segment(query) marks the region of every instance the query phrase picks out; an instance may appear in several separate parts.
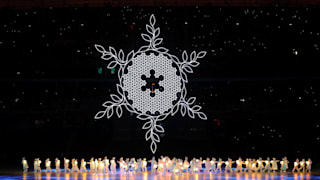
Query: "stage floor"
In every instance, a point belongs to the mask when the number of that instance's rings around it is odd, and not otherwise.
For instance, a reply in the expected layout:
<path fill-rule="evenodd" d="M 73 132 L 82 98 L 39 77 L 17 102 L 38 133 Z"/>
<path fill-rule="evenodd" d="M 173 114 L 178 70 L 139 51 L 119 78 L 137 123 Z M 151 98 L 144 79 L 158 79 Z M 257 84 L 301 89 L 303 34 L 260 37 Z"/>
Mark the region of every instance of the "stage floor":
<path fill-rule="evenodd" d="M 314 173 L 316 172 L 308 173 L 260 173 L 217 173 L 213 174 L 207 173 L 197 173 L 199 174 L 184 173 L 180 175 L 174 175 L 170 173 L 162 174 L 158 174 L 154 175 L 149 172 L 137 173 L 133 175 L 124 175 L 119 173 L 113 174 L 86 173 L 54 173 L 56 172 L 47 173 L 43 172 L 39 173 L 27 172 L 29 173 L 15 172 L 10 172 L 6 173 L 2 172 L 0 175 L 0 179 L 6 179 L 39 180 L 81 180 L 87 180 L 85 179 L 92 180 L 148 180 L 173 180 L 171 179 L 178 180 L 188 179 L 197 180 L 316 180 L 320 180 L 320 173 Z"/>

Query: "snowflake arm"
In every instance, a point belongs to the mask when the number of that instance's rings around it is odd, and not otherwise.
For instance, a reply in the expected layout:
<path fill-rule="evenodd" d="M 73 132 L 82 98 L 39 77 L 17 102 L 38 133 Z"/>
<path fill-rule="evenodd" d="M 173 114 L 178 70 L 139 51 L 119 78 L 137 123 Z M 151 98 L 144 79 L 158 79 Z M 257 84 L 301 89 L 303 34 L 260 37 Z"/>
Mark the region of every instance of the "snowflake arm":
<path fill-rule="evenodd" d="M 126 101 L 124 95 L 123 95 L 121 86 L 118 83 L 117 86 L 117 90 L 119 94 L 120 95 L 112 94 L 110 96 L 112 100 L 113 101 L 107 101 L 102 104 L 103 107 L 105 107 L 105 110 L 97 112 L 94 118 L 96 119 L 100 119 L 106 115 L 107 115 L 107 118 L 110 118 L 113 114 L 114 110 L 114 108 L 116 113 L 119 118 L 122 116 L 122 111 L 123 113 L 122 106 L 125 105 L 126 105 Z"/>
<path fill-rule="evenodd" d="M 156 20 L 154 15 L 153 14 L 150 16 L 149 23 L 150 24 L 146 24 L 146 29 L 148 34 L 146 34 L 142 33 L 141 36 L 143 40 L 149 43 L 149 45 L 147 46 L 143 46 L 138 50 L 140 51 L 144 51 L 150 49 L 151 49 L 160 53 L 167 53 L 168 51 L 169 50 L 163 47 L 157 47 L 162 44 L 163 38 L 159 38 L 160 32 L 160 28 L 158 27 L 156 28 L 155 26 Z"/>
<path fill-rule="evenodd" d="M 110 61 L 107 67 L 109 69 L 115 68 L 117 65 L 124 66 L 126 64 L 126 60 L 128 60 L 128 56 L 130 55 L 130 57 L 132 52 L 134 55 L 134 52 L 132 51 L 128 54 L 127 59 L 125 59 L 123 50 L 121 48 L 120 50 L 117 54 L 116 50 L 113 47 L 109 46 L 109 50 L 107 52 L 103 46 L 95 44 L 95 46 L 96 50 L 102 54 L 101 57 L 101 59 L 109 61 L 110 59 Z"/>
<path fill-rule="evenodd" d="M 188 80 L 186 72 L 187 73 L 193 73 L 193 69 L 192 68 L 196 67 L 200 64 L 197 60 L 204 57 L 206 54 L 206 52 L 204 51 L 199 52 L 197 55 L 195 51 L 194 51 L 191 53 L 189 59 L 186 51 L 183 51 L 182 58 L 182 62 L 178 62 L 179 68 L 181 75 L 182 78 L 187 84 Z"/>
<path fill-rule="evenodd" d="M 160 138 L 158 134 L 156 133 L 164 133 L 164 129 L 161 125 L 157 125 L 157 118 L 151 117 L 150 117 L 147 122 L 143 125 L 142 129 L 148 130 L 147 131 L 145 135 L 145 139 L 148 140 L 146 141 L 151 140 L 150 148 L 153 154 L 154 153 L 155 153 L 157 148 L 157 144 L 155 144 L 160 142 Z"/>
<path fill-rule="evenodd" d="M 192 118 L 195 118 L 195 114 L 196 115 L 200 118 L 204 120 L 207 120 L 207 116 L 202 112 L 199 110 L 201 110 L 201 106 L 192 104 L 194 103 L 196 99 L 195 97 L 191 97 L 187 100 L 189 101 L 181 101 L 180 103 L 181 113 L 183 117 L 186 113 L 187 111 L 188 116 Z"/>

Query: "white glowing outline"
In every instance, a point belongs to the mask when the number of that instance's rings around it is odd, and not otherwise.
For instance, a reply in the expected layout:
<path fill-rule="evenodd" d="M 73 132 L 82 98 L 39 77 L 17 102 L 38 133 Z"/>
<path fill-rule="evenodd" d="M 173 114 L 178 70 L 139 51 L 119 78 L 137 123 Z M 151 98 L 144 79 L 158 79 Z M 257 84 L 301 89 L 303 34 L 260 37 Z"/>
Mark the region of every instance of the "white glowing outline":
<path fill-rule="evenodd" d="M 106 115 L 109 119 L 113 114 L 115 108 L 116 113 L 119 118 L 122 116 L 122 109 L 123 105 L 129 112 L 136 114 L 138 119 L 147 121 L 142 128 L 148 130 L 145 135 L 146 140 L 152 139 L 151 140 L 150 148 L 153 154 L 156 152 L 157 146 L 156 142 L 160 142 L 160 136 L 156 133 L 164 133 L 164 128 L 156 122 L 162 121 L 169 115 L 173 116 L 177 113 L 179 109 L 183 117 L 187 112 L 190 118 L 195 118 L 195 115 L 206 121 L 207 117 L 203 112 L 200 112 L 201 106 L 197 105 L 194 105 L 196 98 L 194 97 L 186 98 L 187 93 L 186 84 L 188 81 L 186 73 L 193 73 L 192 68 L 197 67 L 200 63 L 196 60 L 202 58 L 206 55 L 206 51 L 202 51 L 198 53 L 194 51 L 188 56 L 187 52 L 183 51 L 181 60 L 175 56 L 168 53 L 169 50 L 163 47 L 158 47 L 162 42 L 163 38 L 158 38 L 160 34 L 160 28 L 154 28 L 156 21 L 155 17 L 152 13 L 149 20 L 149 24 L 146 25 L 146 29 L 149 34 L 141 34 L 142 38 L 150 45 L 140 47 L 137 52 L 132 51 L 125 57 L 124 53 L 122 49 L 117 53 L 113 47 L 109 46 L 109 51 L 105 50 L 103 46 L 95 44 L 95 47 L 98 52 L 102 53 L 101 58 L 104 60 L 111 60 L 106 68 L 111 69 L 119 65 L 118 77 L 119 79 L 119 84 L 116 83 L 118 95 L 114 94 L 109 95 L 113 101 L 107 101 L 102 104 L 106 109 L 97 113 L 94 118 L 99 119 Z M 173 63 L 178 64 L 178 69 L 182 82 L 181 95 L 176 104 L 172 106 L 171 110 L 169 112 L 161 114 L 157 116 L 138 112 L 128 103 L 124 93 L 123 78 L 125 68 L 133 59 L 136 55 L 146 52 L 147 51 L 153 51 L 165 55 L 171 59 Z"/>

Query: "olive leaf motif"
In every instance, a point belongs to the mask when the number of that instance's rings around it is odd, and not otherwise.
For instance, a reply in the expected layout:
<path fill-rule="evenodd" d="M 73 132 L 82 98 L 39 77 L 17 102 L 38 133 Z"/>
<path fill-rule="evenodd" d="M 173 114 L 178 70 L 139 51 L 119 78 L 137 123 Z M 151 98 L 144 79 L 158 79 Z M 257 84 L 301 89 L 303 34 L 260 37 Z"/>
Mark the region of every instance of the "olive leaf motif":
<path fill-rule="evenodd" d="M 152 153 L 156 153 L 157 145 L 160 141 L 160 137 L 159 134 L 165 132 L 164 128 L 158 123 L 166 119 L 169 115 L 173 116 L 180 110 L 182 116 L 187 115 L 192 118 L 198 117 L 206 121 L 207 117 L 201 110 L 201 106 L 195 105 L 196 99 L 195 97 L 187 98 L 187 94 L 186 83 L 188 83 L 187 73 L 193 73 L 193 68 L 197 67 L 200 64 L 198 60 L 205 57 L 206 52 L 202 51 L 197 54 L 194 50 L 190 55 L 185 51 L 183 51 L 181 60 L 174 55 L 168 54 L 169 50 L 161 46 L 163 42 L 163 38 L 159 38 L 160 32 L 160 27 L 155 27 L 156 21 L 156 17 L 152 14 L 149 20 L 149 24 L 146 24 L 146 29 L 147 33 L 142 33 L 141 35 L 142 39 L 148 43 L 148 45 L 142 46 L 136 52 L 132 50 L 126 56 L 121 48 L 118 52 L 111 46 L 106 50 L 103 46 L 96 44 L 94 45 L 96 49 L 101 55 L 101 59 L 108 61 L 107 68 L 111 69 L 117 67 L 118 69 L 118 75 L 119 83 L 116 85 L 118 94 L 110 94 L 111 101 L 105 101 L 102 105 L 105 109 L 96 113 L 94 119 L 100 119 L 106 116 L 109 118 L 115 113 L 120 118 L 123 113 L 123 107 L 130 112 L 135 114 L 137 118 L 145 122 L 142 129 L 146 130 L 145 139 L 151 141 L 150 148 Z M 139 112 L 129 101 L 124 92 L 126 91 L 123 81 L 123 77 L 126 69 L 130 63 L 134 63 L 134 58 L 138 55 L 148 51 L 152 51 L 167 56 L 177 67 L 178 73 L 182 80 L 181 92 L 176 102 L 169 111 L 161 114 L 153 115 Z"/>

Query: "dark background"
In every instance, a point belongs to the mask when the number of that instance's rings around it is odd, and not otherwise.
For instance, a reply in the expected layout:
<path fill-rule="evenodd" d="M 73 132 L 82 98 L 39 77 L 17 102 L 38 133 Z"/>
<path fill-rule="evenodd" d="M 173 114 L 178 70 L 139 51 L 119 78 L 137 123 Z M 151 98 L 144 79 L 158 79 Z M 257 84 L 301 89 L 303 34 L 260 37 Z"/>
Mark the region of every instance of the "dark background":
<path fill-rule="evenodd" d="M 196 103 L 201 105 L 208 117 L 207 121 L 185 117 L 178 114 L 163 121 L 165 132 L 162 136 L 156 155 L 180 156 L 236 158 L 280 157 L 287 156 L 291 162 L 296 158 L 312 158 L 316 167 L 320 157 L 320 121 L 320 73 L 318 64 L 320 55 L 319 3 L 315 1 L 263 1 L 259 3 L 251 1 L 125 1 L 97 1 L 91 2 L 75 1 L 1 1 L 0 10 L 0 167 L 19 167 L 21 159 L 25 155 L 31 166 L 33 158 L 38 157 L 42 159 L 60 157 L 78 158 L 105 157 L 151 157 L 150 142 L 146 142 L 144 138 L 145 131 L 141 129 L 143 123 L 126 111 L 120 119 L 114 116 L 110 119 L 93 120 L 94 114 L 103 109 L 100 104 L 109 99 L 109 94 L 116 92 L 117 76 L 106 68 L 107 63 L 100 59 L 100 55 L 94 48 L 95 43 L 122 49 L 127 53 L 131 50 L 136 50 L 144 44 L 140 34 L 146 32 L 145 27 L 151 14 L 155 14 L 164 42 L 163 46 L 168 48 L 170 53 L 180 57 L 183 50 L 208 51 L 207 55 L 193 74 L 189 75 L 188 95 L 197 97 Z"/>

